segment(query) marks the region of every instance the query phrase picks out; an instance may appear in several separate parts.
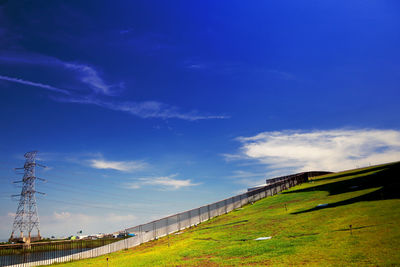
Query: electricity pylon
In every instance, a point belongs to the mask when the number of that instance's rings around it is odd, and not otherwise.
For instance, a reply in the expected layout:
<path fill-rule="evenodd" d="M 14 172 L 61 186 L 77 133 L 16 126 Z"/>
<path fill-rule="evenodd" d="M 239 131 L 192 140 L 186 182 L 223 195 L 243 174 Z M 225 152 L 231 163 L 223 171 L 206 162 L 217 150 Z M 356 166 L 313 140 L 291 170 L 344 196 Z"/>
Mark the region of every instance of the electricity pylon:
<path fill-rule="evenodd" d="M 14 168 L 17 169 L 24 169 L 24 175 L 22 181 L 16 181 L 15 183 L 23 182 L 22 189 L 20 195 L 13 195 L 13 197 L 18 196 L 20 197 L 19 203 L 15 217 L 13 225 L 13 229 L 11 234 L 10 241 L 14 239 L 14 232 L 20 230 L 20 239 L 24 240 L 24 231 L 28 232 L 28 238 L 25 242 L 30 243 L 31 239 L 31 233 L 34 228 L 36 228 L 38 232 L 38 239 L 40 239 L 39 219 L 37 209 L 35 193 L 45 194 L 35 190 L 35 183 L 36 179 L 44 181 L 44 179 L 35 176 L 35 166 L 46 167 L 35 162 L 35 158 L 38 151 L 31 151 L 24 154 L 26 160 L 23 168 Z"/>

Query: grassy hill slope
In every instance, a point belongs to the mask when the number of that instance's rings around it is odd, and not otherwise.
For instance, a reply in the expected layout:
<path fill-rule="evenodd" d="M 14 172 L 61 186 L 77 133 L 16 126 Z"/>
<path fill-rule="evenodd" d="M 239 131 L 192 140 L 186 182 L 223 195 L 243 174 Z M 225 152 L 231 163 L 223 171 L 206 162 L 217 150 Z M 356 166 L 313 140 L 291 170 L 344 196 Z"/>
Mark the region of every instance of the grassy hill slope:
<path fill-rule="evenodd" d="M 316 177 L 308 183 L 296 187 L 272 197 L 267 198 L 189 229 L 178 235 L 172 234 L 168 237 L 146 243 L 134 248 L 93 259 L 78 261 L 59 265 L 78 266 L 106 266 L 106 258 L 109 257 L 109 266 L 142 266 L 179 265 L 183 266 L 252 265 L 358 265 L 400 265 L 400 259 L 400 179 L 400 164 L 396 163 Z M 272 236 L 269 240 L 257 241 L 253 239 Z M 317 204 L 327 204 L 323 207 L 316 207 Z"/>

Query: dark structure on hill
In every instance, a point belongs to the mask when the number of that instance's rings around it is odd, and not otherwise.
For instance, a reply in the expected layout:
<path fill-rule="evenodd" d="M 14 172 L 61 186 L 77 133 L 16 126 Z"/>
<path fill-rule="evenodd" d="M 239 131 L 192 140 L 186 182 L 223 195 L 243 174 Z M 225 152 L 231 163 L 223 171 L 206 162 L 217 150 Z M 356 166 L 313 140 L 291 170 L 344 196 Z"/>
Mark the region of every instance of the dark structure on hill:
<path fill-rule="evenodd" d="M 252 191 L 261 188 L 278 183 L 282 181 L 285 181 L 289 179 L 292 180 L 297 180 L 302 182 L 300 183 L 307 182 L 309 178 L 328 174 L 332 173 L 333 172 L 321 171 L 307 171 L 309 172 L 304 172 L 283 176 L 274 178 L 266 180 L 266 184 L 260 185 L 254 187 L 248 188 L 248 191 Z"/>

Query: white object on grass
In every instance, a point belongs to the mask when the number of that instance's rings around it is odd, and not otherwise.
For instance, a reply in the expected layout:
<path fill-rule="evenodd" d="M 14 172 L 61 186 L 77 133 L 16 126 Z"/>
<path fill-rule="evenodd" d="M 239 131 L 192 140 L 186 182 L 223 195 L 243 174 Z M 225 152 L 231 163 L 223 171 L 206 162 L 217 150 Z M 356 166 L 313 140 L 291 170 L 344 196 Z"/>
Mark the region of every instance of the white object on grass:
<path fill-rule="evenodd" d="M 254 240 L 260 241 L 261 240 L 267 240 L 273 238 L 270 236 L 268 237 L 260 237 Z"/>
<path fill-rule="evenodd" d="M 317 207 L 323 207 L 328 206 L 328 203 L 324 203 L 326 204 L 318 204 Z"/>

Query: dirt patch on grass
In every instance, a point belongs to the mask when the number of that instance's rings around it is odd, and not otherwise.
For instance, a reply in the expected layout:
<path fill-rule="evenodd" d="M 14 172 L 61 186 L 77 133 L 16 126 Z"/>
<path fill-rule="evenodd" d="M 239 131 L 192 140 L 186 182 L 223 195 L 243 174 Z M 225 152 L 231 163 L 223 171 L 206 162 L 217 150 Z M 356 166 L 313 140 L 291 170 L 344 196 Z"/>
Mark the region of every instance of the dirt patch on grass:
<path fill-rule="evenodd" d="M 213 262 L 209 260 L 215 257 L 212 255 L 204 255 L 206 256 L 198 257 L 186 257 L 182 258 L 182 260 L 187 261 L 196 261 L 189 264 L 190 263 L 176 266 L 220 266 L 220 265 L 214 262 Z"/>

